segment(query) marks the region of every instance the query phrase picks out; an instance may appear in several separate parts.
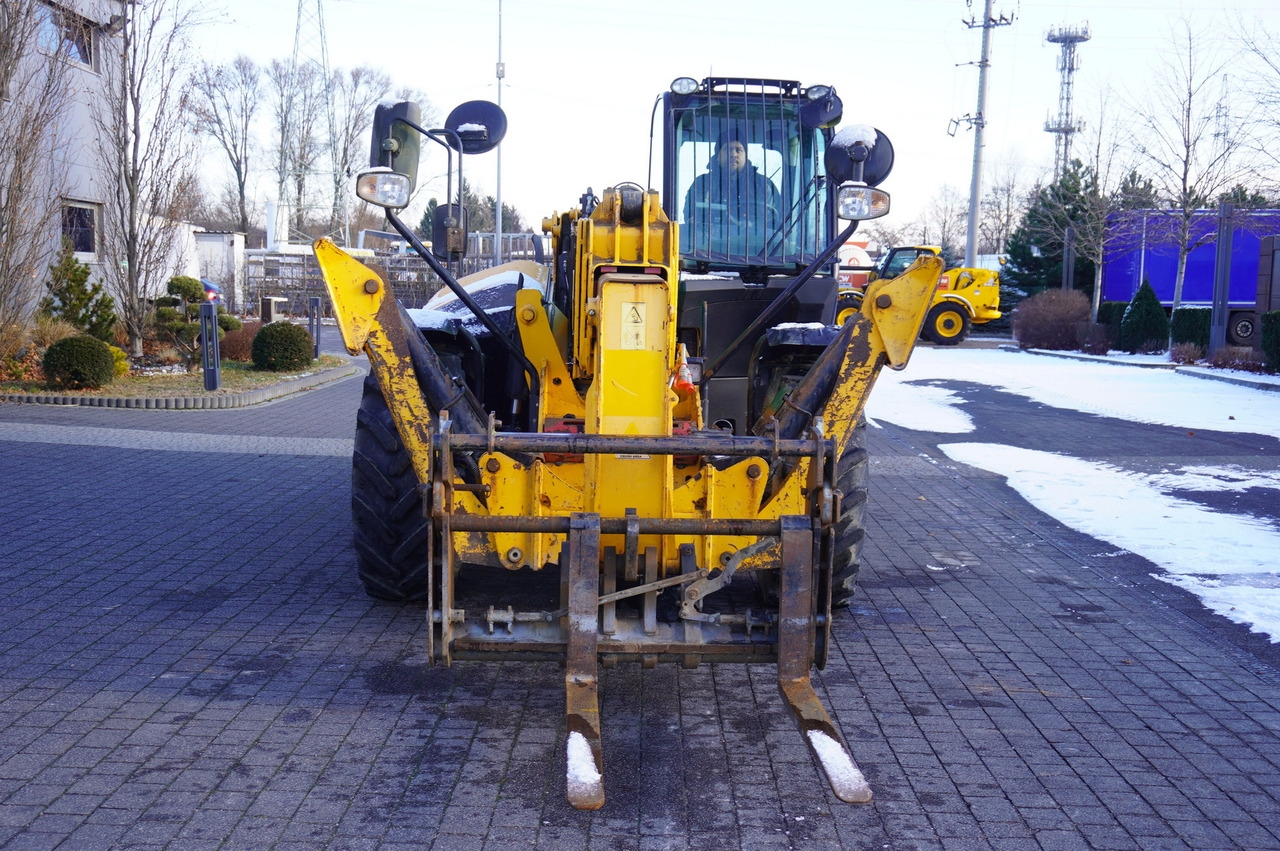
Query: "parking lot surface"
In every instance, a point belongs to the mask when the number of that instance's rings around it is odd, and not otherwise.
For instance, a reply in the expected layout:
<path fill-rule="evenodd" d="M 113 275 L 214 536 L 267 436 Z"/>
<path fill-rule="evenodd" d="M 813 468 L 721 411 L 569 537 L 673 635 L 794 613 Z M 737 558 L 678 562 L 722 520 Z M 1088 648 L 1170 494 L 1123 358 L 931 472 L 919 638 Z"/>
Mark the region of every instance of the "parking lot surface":
<path fill-rule="evenodd" d="M 845 805 L 832 797 L 776 691 L 774 671 L 767 665 L 605 670 L 601 687 L 607 805 L 596 813 L 572 811 L 564 802 L 563 674 L 554 664 L 461 663 L 447 669 L 424 666 L 422 609 L 367 600 L 356 581 L 349 522 L 350 441 L 361 381 L 349 379 L 304 395 L 235 411 L 152 411 L 0 405 L 0 573 L 6 602 L 0 624 L 0 845 L 7 849 L 362 849 L 1280 849 L 1280 677 L 1271 657 L 1151 578 L 1151 565 L 1072 531 L 1028 506 L 996 476 L 942 461 L 923 435 L 888 426 L 872 431 L 873 491 L 861 594 L 835 618 L 833 659 L 814 682 L 876 792 L 870 805 Z"/>

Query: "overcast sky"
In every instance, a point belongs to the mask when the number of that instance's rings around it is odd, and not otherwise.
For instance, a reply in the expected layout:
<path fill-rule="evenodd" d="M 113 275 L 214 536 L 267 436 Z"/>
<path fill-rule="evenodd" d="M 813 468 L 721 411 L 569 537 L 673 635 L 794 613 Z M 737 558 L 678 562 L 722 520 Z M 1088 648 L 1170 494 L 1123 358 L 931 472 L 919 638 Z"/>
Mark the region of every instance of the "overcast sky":
<path fill-rule="evenodd" d="M 773 77 L 834 85 L 844 102 L 845 122 L 872 123 L 891 137 L 897 153 L 896 169 L 883 186 L 894 196 L 890 221 L 914 218 L 946 184 L 967 198 L 973 152 L 971 130 L 948 136 L 949 121 L 976 112 L 979 55 L 982 29 L 966 27 L 964 21 L 982 16 L 983 0 L 852 0 L 651 1 L 627 5 L 571 0 L 503 0 L 501 54 L 507 70 L 500 97 L 511 125 L 502 149 L 502 195 L 532 226 L 554 210 L 568 209 L 589 185 L 595 190 L 624 181 L 646 182 L 650 116 L 654 99 L 675 77 L 716 75 Z M 1117 118 L 1124 103 L 1143 103 L 1174 24 L 1188 16 L 1198 32 L 1228 42 L 1238 23 L 1260 22 L 1273 32 L 1280 31 L 1279 0 L 1052 2 L 995 2 L 993 13 L 1013 16 L 1014 24 L 993 29 L 987 112 L 986 182 L 1002 169 L 1018 168 L 1028 183 L 1052 171 L 1054 139 L 1042 126 L 1058 110 L 1058 48 L 1043 41 L 1047 29 L 1088 24 L 1093 38 L 1080 47 L 1074 113 L 1087 123 L 1096 116 L 1100 94 L 1109 87 Z M 467 99 L 497 100 L 498 1 L 323 0 L 331 67 L 370 65 L 388 72 L 398 84 L 426 91 L 442 115 Z M 210 61 L 227 61 L 240 51 L 262 62 L 291 55 L 298 6 L 293 0 L 222 0 L 226 13 L 201 32 L 200 49 Z M 467 160 L 468 178 L 489 195 L 497 188 L 497 155 L 491 153 Z M 423 163 L 427 174 L 443 170 L 443 156 L 440 163 Z"/>

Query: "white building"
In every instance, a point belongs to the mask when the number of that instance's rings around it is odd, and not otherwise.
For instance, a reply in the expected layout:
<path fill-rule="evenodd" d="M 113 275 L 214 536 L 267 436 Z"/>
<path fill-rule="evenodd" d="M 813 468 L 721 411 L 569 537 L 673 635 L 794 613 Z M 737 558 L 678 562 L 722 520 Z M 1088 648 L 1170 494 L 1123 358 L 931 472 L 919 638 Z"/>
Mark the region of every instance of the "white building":
<path fill-rule="evenodd" d="M 99 236 L 103 221 L 103 206 L 111 196 L 98 157 L 97 131 L 91 110 L 103 97 L 104 79 L 102 73 L 106 63 L 119 61 L 118 34 L 125 10 L 124 0 L 65 0 L 61 3 L 41 2 L 42 25 L 41 48 L 60 57 L 67 67 L 68 99 L 64 115 L 56 128 L 59 137 L 51 149 L 51 177 L 60 188 L 62 206 L 60 232 L 52 235 L 50 250 L 56 252 L 63 236 L 71 240 L 78 258 L 96 272 L 103 261 Z"/>

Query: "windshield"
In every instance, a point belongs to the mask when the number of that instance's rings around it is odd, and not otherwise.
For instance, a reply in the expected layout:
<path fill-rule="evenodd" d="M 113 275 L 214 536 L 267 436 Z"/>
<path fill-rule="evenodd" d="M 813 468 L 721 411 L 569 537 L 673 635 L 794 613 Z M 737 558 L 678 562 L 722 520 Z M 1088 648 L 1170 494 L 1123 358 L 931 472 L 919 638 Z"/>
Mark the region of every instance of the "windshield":
<path fill-rule="evenodd" d="M 798 102 L 738 95 L 726 100 L 691 99 L 674 113 L 674 183 L 681 247 L 686 267 L 783 266 L 809 263 L 823 246 L 827 197 L 823 166 L 825 141 L 820 132 L 801 126 Z"/>

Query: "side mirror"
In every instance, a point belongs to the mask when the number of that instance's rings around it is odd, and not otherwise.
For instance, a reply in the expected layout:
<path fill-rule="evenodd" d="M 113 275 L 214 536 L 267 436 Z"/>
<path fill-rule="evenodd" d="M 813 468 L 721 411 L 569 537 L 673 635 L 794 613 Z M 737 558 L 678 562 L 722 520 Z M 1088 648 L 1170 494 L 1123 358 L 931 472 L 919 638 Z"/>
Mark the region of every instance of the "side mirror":
<path fill-rule="evenodd" d="M 445 123 L 446 129 L 456 132 L 461 142 L 461 154 L 480 154 L 493 150 L 502 140 L 507 129 L 507 119 L 501 107 L 488 101 L 470 101 L 460 105 L 451 111 Z M 457 147 L 452 137 L 448 137 L 448 144 L 452 147 Z"/>
<path fill-rule="evenodd" d="M 397 103 L 380 103 L 375 110 L 369 163 L 372 168 L 383 167 L 408 178 L 408 193 L 411 194 L 415 186 L 418 169 L 420 145 L 419 131 L 413 126 L 421 123 L 420 107 L 415 103 L 406 101 Z"/>
<path fill-rule="evenodd" d="M 458 204 L 443 204 L 435 208 L 432 224 L 432 252 L 440 261 L 449 262 L 463 259 L 466 255 L 468 238 L 467 233 L 466 208 Z"/>
<path fill-rule="evenodd" d="M 894 152 L 892 144 L 885 134 L 869 125 L 852 125 L 841 130 L 830 142 L 825 153 L 824 162 L 828 177 L 833 183 L 840 184 L 850 180 L 862 182 L 871 187 L 879 185 L 891 172 L 894 162 Z"/>

